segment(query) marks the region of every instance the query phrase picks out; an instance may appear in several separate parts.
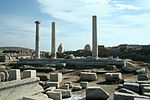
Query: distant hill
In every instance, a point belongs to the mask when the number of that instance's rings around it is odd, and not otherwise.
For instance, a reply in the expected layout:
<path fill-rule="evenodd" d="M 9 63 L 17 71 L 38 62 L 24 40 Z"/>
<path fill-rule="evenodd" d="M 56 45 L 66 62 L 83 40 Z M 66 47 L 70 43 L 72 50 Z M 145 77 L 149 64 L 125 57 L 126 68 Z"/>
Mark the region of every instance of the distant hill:
<path fill-rule="evenodd" d="M 5 50 L 3 49 L 12 50 L 30 50 L 35 51 L 33 49 L 21 47 L 0 47 L 0 50 Z"/>

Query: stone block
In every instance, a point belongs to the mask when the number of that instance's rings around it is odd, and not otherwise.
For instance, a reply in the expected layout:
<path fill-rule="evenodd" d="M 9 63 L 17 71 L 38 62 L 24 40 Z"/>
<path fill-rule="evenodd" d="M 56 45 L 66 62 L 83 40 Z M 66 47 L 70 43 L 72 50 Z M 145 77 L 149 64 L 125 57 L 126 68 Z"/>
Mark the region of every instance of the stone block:
<path fill-rule="evenodd" d="M 146 99 L 150 99 L 149 97 L 145 96 L 137 95 L 125 93 L 118 92 L 114 92 L 114 99 L 112 100 L 134 100 L 134 98 L 141 98 Z"/>
<path fill-rule="evenodd" d="M 142 90 L 143 94 L 145 92 L 150 92 L 150 87 L 143 87 Z"/>
<path fill-rule="evenodd" d="M 4 72 L 0 72 L 0 82 L 5 82 L 5 73 Z"/>
<path fill-rule="evenodd" d="M 46 82 L 46 86 L 47 88 L 50 87 L 54 87 L 59 88 L 60 86 L 59 87 L 59 82 Z"/>
<path fill-rule="evenodd" d="M 62 80 L 62 73 L 51 73 L 50 76 L 50 81 L 53 82 L 59 82 L 59 84 Z"/>
<path fill-rule="evenodd" d="M 96 81 L 97 79 L 97 74 L 95 73 L 85 72 L 81 72 L 80 76 L 80 80 L 83 81 Z"/>
<path fill-rule="evenodd" d="M 146 70 L 145 68 L 143 68 L 136 70 L 136 73 L 139 74 L 143 74 L 147 71 Z"/>
<path fill-rule="evenodd" d="M 2 71 L 5 75 L 5 81 L 8 81 L 9 75 L 9 73 L 5 70 L 0 70 L 1 73 Z"/>
<path fill-rule="evenodd" d="M 23 73 L 23 79 L 26 78 L 35 78 L 36 76 L 36 70 L 24 70 Z"/>
<path fill-rule="evenodd" d="M 18 69 L 13 69 L 9 70 L 8 74 L 9 72 L 9 81 L 14 80 L 20 80 L 21 78 L 20 74 L 20 70 Z"/>
<path fill-rule="evenodd" d="M 36 76 L 40 78 L 40 81 L 46 81 L 50 80 L 50 75 L 38 75 Z"/>
<path fill-rule="evenodd" d="M 69 89 L 69 84 L 63 84 L 65 85 L 61 86 L 61 89 Z"/>
<path fill-rule="evenodd" d="M 109 98 L 109 94 L 101 88 L 99 87 L 88 87 L 86 90 L 86 100 L 107 100 Z"/>
<path fill-rule="evenodd" d="M 20 80 L 16 80 L 5 82 L 0 83 L 0 100 L 13 100 L 11 99 L 15 100 L 19 100 L 23 98 L 24 96 L 28 95 L 32 95 L 37 94 L 43 91 L 43 89 L 39 84 L 39 78 L 28 78 L 26 79 Z"/>
<path fill-rule="evenodd" d="M 134 73 L 136 71 L 135 68 L 125 66 L 120 69 L 125 73 Z"/>
<path fill-rule="evenodd" d="M 56 89 L 53 91 L 57 92 L 61 92 L 62 96 L 62 98 L 70 98 L 72 94 L 71 90 L 61 89 Z"/>
<path fill-rule="evenodd" d="M 78 91 L 82 89 L 82 87 L 80 86 L 73 86 L 72 89 L 72 91 Z"/>
<path fill-rule="evenodd" d="M 65 84 L 69 84 L 69 88 L 72 88 L 73 83 L 68 81 L 68 82 L 63 83 Z"/>
<path fill-rule="evenodd" d="M 45 93 L 47 94 L 49 98 L 56 100 L 62 100 L 62 96 L 61 92 L 60 92 L 49 91 Z"/>
<path fill-rule="evenodd" d="M 105 76 L 106 81 L 121 81 L 122 79 L 122 74 L 120 73 L 106 73 Z"/>
<path fill-rule="evenodd" d="M 86 89 L 88 86 L 88 82 L 80 82 L 80 87 L 81 85 L 82 89 Z"/>
<path fill-rule="evenodd" d="M 148 75 L 144 74 L 139 74 L 138 77 L 138 81 L 148 81 L 149 79 Z"/>
<path fill-rule="evenodd" d="M 138 95 L 138 94 L 128 89 L 123 88 L 119 88 L 121 89 L 118 89 L 118 92 L 126 93 L 131 94 Z"/>
<path fill-rule="evenodd" d="M 56 87 L 50 87 L 46 89 L 45 88 L 45 92 L 50 91 L 52 91 L 56 89 Z"/>
<path fill-rule="evenodd" d="M 137 93 L 139 93 L 139 84 L 137 83 L 124 83 L 123 86 L 125 88 Z"/>

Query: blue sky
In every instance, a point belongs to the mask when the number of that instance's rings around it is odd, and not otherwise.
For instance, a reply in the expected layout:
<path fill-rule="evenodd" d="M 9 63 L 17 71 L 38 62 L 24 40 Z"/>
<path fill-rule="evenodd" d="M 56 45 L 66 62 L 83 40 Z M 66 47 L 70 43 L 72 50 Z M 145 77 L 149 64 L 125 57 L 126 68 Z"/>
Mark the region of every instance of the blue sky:
<path fill-rule="evenodd" d="M 150 28 L 150 0 L 0 0 L 0 46 L 10 46 L 25 47 L 35 49 L 35 21 L 37 20 L 41 21 L 40 28 L 40 46 L 41 51 L 50 51 L 51 43 L 51 22 L 54 21 L 56 22 L 56 32 L 57 48 L 60 43 L 63 43 L 65 50 L 73 50 L 82 49 L 87 44 L 91 44 L 92 37 L 91 30 L 91 23 L 92 15 L 97 15 L 98 19 L 98 44 L 108 46 L 116 46 L 120 44 L 150 44 L 150 38 L 149 40 L 150 34 L 149 32 Z"/>

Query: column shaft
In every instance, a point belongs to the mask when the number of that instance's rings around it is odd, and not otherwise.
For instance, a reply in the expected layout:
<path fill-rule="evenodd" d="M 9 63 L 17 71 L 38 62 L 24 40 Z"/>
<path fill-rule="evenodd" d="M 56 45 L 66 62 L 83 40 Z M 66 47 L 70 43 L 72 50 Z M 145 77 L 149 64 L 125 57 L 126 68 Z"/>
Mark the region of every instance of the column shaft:
<path fill-rule="evenodd" d="M 97 39 L 97 16 L 93 16 L 92 19 L 92 56 L 93 58 L 97 58 L 98 56 L 98 52 Z"/>
<path fill-rule="evenodd" d="M 56 59 L 56 26 L 55 22 L 52 22 L 52 39 L 51 44 L 52 42 L 51 47 L 51 57 L 54 59 Z"/>
<path fill-rule="evenodd" d="M 40 22 L 38 21 L 34 22 L 36 23 L 36 42 L 35 46 L 36 44 L 35 49 L 35 56 L 36 58 L 40 58 Z"/>

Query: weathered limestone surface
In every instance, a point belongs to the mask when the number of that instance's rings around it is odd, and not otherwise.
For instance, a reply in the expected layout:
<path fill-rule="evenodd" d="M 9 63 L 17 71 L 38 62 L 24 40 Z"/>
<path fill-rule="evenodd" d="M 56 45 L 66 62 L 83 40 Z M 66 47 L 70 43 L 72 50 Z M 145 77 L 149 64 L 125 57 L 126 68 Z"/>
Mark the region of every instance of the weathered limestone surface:
<path fill-rule="evenodd" d="M 23 73 L 23 78 L 35 78 L 36 76 L 36 70 L 24 70 Z"/>
<path fill-rule="evenodd" d="M 130 94 L 118 92 L 115 92 L 114 95 L 114 100 L 134 100 L 134 98 L 141 98 L 141 100 L 144 99 L 150 99 L 150 97 L 138 95 Z"/>
<path fill-rule="evenodd" d="M 52 35 L 51 48 L 51 57 L 54 59 L 56 59 L 56 26 L 55 22 L 52 22 Z"/>
<path fill-rule="evenodd" d="M 64 84 L 69 84 L 69 88 L 71 88 L 73 84 L 71 81 L 67 81 L 69 82 L 65 82 Z"/>
<path fill-rule="evenodd" d="M 27 95 L 33 95 L 39 93 L 43 91 L 43 89 L 39 84 L 39 78 L 29 78 L 21 80 L 16 80 L 5 82 L 0 83 L 0 100 L 12 100 L 13 97 L 13 100 L 17 100 L 22 98 L 23 97 Z"/>
<path fill-rule="evenodd" d="M 88 86 L 88 82 L 80 82 L 80 87 L 81 85 L 82 89 L 86 89 Z"/>
<path fill-rule="evenodd" d="M 131 94 L 138 95 L 138 94 L 128 89 L 123 88 L 119 88 L 121 89 L 118 89 L 118 92 L 126 93 Z"/>
<path fill-rule="evenodd" d="M 55 100 L 62 100 L 62 96 L 61 92 L 60 92 L 49 91 L 45 93 L 47 94 L 49 98 L 51 98 Z"/>
<path fill-rule="evenodd" d="M 145 68 L 142 68 L 135 71 L 137 72 L 135 73 L 140 74 L 144 74 L 146 70 Z"/>
<path fill-rule="evenodd" d="M 5 70 L 0 70 L 1 73 L 2 71 L 5 75 L 5 81 L 8 81 L 9 75 L 9 73 Z"/>
<path fill-rule="evenodd" d="M 48 98 L 47 94 L 46 97 L 43 93 L 43 95 L 38 95 L 28 96 L 24 96 L 22 100 L 52 100 L 54 99 Z"/>
<path fill-rule="evenodd" d="M 85 72 L 81 72 L 80 76 L 80 80 L 85 81 L 94 81 L 98 78 L 97 77 L 96 73 Z"/>
<path fill-rule="evenodd" d="M 45 88 L 45 92 L 50 91 L 52 91 L 56 89 L 56 87 L 50 87 L 46 89 Z"/>
<path fill-rule="evenodd" d="M 72 91 L 78 91 L 82 89 L 82 87 L 80 86 L 73 86 L 72 89 Z"/>
<path fill-rule="evenodd" d="M 59 82 L 46 82 L 46 87 L 54 87 L 59 88 Z"/>
<path fill-rule="evenodd" d="M 109 94 L 101 88 L 99 87 L 88 87 L 86 90 L 86 100 L 107 100 L 109 98 Z M 121 99 L 120 98 L 120 100 L 121 100 Z"/>
<path fill-rule="evenodd" d="M 62 98 L 67 98 L 71 97 L 72 93 L 71 90 L 61 89 L 56 89 L 53 91 L 57 92 L 61 92 L 62 96 Z"/>
<path fill-rule="evenodd" d="M 61 43 L 58 48 L 57 51 L 57 53 L 61 53 L 59 54 L 64 53 L 64 47 L 62 43 Z"/>
<path fill-rule="evenodd" d="M 21 78 L 20 73 L 20 69 L 13 69 L 9 70 L 8 74 L 9 72 L 9 81 L 14 80 L 20 80 Z"/>
<path fill-rule="evenodd" d="M 59 82 L 59 84 L 62 80 L 62 73 L 51 73 L 50 76 L 50 81 L 53 82 Z"/>
<path fill-rule="evenodd" d="M 0 82 L 4 82 L 5 80 L 5 74 L 2 72 L 0 72 Z"/>
<path fill-rule="evenodd" d="M 124 88 L 128 89 L 137 93 L 139 93 L 139 84 L 137 83 L 124 83 L 123 86 Z"/>
<path fill-rule="evenodd" d="M 148 81 L 149 79 L 148 75 L 144 74 L 139 74 L 138 77 L 138 81 Z"/>
<path fill-rule="evenodd" d="M 105 76 L 106 81 L 118 81 L 122 80 L 122 74 L 120 73 L 106 73 Z"/>
<path fill-rule="evenodd" d="M 36 58 L 40 58 L 40 23 L 42 22 L 39 21 L 34 22 L 36 23 L 36 38 L 35 51 L 35 56 Z"/>

